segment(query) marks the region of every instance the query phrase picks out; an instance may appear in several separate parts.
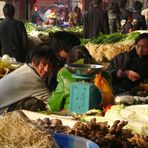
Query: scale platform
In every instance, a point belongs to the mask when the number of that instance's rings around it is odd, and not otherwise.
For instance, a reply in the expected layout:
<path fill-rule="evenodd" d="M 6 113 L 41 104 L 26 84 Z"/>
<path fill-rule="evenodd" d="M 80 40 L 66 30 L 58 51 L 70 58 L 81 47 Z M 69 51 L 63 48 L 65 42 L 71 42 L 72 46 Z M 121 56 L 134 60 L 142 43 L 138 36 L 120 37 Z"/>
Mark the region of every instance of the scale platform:
<path fill-rule="evenodd" d="M 88 76 L 95 75 L 95 74 L 100 72 L 103 67 L 102 65 L 92 64 L 65 64 L 65 66 L 70 72 L 76 76 L 76 75 L 79 76 Z"/>

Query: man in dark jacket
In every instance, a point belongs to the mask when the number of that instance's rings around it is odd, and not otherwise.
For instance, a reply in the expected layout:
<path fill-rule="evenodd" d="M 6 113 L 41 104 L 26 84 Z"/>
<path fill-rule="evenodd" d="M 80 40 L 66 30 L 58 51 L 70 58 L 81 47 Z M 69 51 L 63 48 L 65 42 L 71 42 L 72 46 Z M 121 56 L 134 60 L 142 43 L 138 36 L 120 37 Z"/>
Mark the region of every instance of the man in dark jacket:
<path fill-rule="evenodd" d="M 5 18 L 0 24 L 0 36 L 1 52 L 1 56 L 4 56 L 2 55 L 7 54 L 12 57 L 16 58 L 17 61 L 21 62 L 25 62 L 26 58 L 27 50 L 27 35 L 23 22 L 16 20 L 13 17 L 15 13 L 15 9 L 13 5 L 9 4 L 5 4 L 4 8 L 3 6 L 3 11 Z"/>
<path fill-rule="evenodd" d="M 137 25 L 136 30 L 146 30 L 147 28 L 145 19 L 144 15 L 141 15 L 141 12 L 143 5 L 140 1 L 135 1 L 134 4 L 133 19 L 137 20 L 136 21 L 136 27 Z"/>
<path fill-rule="evenodd" d="M 129 91 L 135 86 L 139 85 L 140 83 L 147 82 L 148 78 L 148 38 L 148 33 L 142 33 L 144 34 L 140 34 L 135 43 L 135 47 L 132 51 L 123 53 L 124 54 L 117 55 L 111 62 L 109 66 L 108 72 L 111 74 L 112 78 L 113 89 L 114 89 L 116 94 L 117 93 L 123 92 L 127 90 Z"/>
<path fill-rule="evenodd" d="M 101 8 L 101 4 L 102 0 L 93 0 L 93 6 L 92 10 L 88 11 L 84 16 L 84 25 L 83 23 L 84 29 L 84 38 L 91 38 L 95 37 L 99 35 L 99 33 L 108 34 L 109 34 L 109 30 L 108 15 L 106 11 Z"/>

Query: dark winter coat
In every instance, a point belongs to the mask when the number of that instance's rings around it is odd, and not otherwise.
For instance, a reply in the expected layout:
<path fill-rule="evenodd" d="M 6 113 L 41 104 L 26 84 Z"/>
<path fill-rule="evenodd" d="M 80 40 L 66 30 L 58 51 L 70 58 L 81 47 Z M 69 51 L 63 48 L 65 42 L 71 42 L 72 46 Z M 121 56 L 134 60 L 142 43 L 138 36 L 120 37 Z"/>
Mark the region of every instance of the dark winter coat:
<path fill-rule="evenodd" d="M 120 28 L 120 14 L 117 14 L 115 13 L 111 10 L 108 11 L 109 23 L 110 33 L 113 33 L 117 32 Z"/>
<path fill-rule="evenodd" d="M 133 88 L 135 86 L 140 84 L 140 83 L 148 80 L 148 56 L 147 56 L 140 58 L 137 54 L 135 49 L 131 50 L 133 51 L 122 53 L 124 54 L 117 55 L 111 62 L 109 66 L 108 72 L 110 73 L 112 77 L 112 82 L 114 90 L 115 89 L 120 89 L 129 90 Z M 118 78 L 117 75 L 117 71 L 120 69 L 124 71 L 125 70 L 132 70 L 138 73 L 139 74 L 141 79 L 134 82 L 130 80 L 127 78 Z"/>
<path fill-rule="evenodd" d="M 21 62 L 25 62 L 27 51 L 27 35 L 23 22 L 16 20 L 12 18 L 5 18 L 0 24 L 0 37 L 1 51 L 1 55 L 7 54 L 12 57 L 16 58 L 17 61 Z"/>
<path fill-rule="evenodd" d="M 84 25 L 83 23 L 84 29 L 84 38 L 91 38 L 95 37 L 99 35 L 99 33 L 108 34 L 109 34 L 109 30 L 108 15 L 106 11 L 98 7 L 94 7 L 93 9 L 88 12 L 84 15 Z"/>
<path fill-rule="evenodd" d="M 137 23 L 137 28 L 135 29 L 140 30 L 146 30 L 147 28 L 145 19 L 144 15 L 141 15 L 141 11 L 134 10 L 133 15 L 133 19 L 137 19 L 136 20 L 138 24 Z"/>
<path fill-rule="evenodd" d="M 121 30 L 121 33 L 128 34 L 130 32 L 130 28 L 132 31 L 133 27 L 133 26 L 131 22 L 126 21 L 126 22 L 123 26 Z"/>

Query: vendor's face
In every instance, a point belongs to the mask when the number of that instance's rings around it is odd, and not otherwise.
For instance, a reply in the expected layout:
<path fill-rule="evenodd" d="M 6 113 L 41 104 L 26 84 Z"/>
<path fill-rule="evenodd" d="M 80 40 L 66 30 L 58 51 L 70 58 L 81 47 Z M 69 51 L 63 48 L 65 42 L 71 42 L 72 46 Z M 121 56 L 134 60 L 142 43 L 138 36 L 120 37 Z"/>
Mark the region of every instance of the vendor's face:
<path fill-rule="evenodd" d="M 40 76 L 41 78 L 45 78 L 51 73 L 53 66 L 52 64 L 48 63 L 49 62 L 45 59 L 42 59 L 38 65 L 35 65 L 33 66 L 36 71 Z"/>
<path fill-rule="evenodd" d="M 148 39 L 146 38 L 142 38 L 144 39 L 139 40 L 135 47 L 136 47 L 136 51 L 139 57 L 142 57 L 148 55 Z"/>
<path fill-rule="evenodd" d="M 67 59 L 68 55 L 67 51 L 66 53 L 63 49 L 61 49 L 58 54 L 58 56 L 60 56 L 62 58 Z"/>

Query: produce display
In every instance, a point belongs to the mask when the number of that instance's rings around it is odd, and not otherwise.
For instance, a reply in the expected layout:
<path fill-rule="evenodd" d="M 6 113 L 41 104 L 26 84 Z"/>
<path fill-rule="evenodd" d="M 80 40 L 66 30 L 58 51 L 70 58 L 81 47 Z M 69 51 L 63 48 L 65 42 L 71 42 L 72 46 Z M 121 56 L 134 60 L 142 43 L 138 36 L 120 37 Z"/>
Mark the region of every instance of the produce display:
<path fill-rule="evenodd" d="M 120 96 L 122 95 L 118 96 L 118 94 L 115 99 L 115 103 L 118 104 L 132 105 L 141 104 L 148 104 L 148 95 L 144 97 L 138 96 L 124 95 Z"/>
<path fill-rule="evenodd" d="M 1 147 L 15 147 L 16 145 L 19 147 L 42 147 L 48 148 L 52 147 L 56 148 L 58 146 L 55 140 L 52 136 L 53 132 L 62 133 L 70 135 L 74 135 L 86 138 L 93 141 L 98 144 L 100 148 L 105 148 L 124 147 L 128 148 L 135 147 L 148 147 L 148 104 L 148 84 L 139 84 L 141 85 L 133 89 L 130 93 L 132 95 L 120 95 L 115 97 L 115 105 L 107 105 L 104 109 L 100 110 L 93 109 L 83 114 L 79 115 L 73 113 L 69 113 L 70 119 L 76 121 L 73 127 L 67 125 L 63 125 L 62 120 L 56 118 L 51 120 L 49 114 L 47 118 L 33 120 L 29 118 L 21 111 L 16 111 L 0 116 L 0 143 Z M 97 37 L 92 39 L 81 39 L 81 43 L 86 46 L 90 53 L 97 63 L 101 64 L 110 62 L 115 56 L 121 53 L 132 50 L 134 46 L 135 40 L 142 31 L 128 33 L 126 34 L 116 33 L 107 35 L 101 34 Z M 60 30 L 64 30 L 74 32 L 80 36 L 81 36 L 83 31 L 81 26 L 73 28 L 64 28 L 56 27 L 48 28 L 38 27 L 33 24 L 29 22 L 26 22 L 25 25 L 28 35 L 29 49 L 34 49 L 39 43 L 48 41 L 52 33 Z M 0 61 L 0 78 L 1 78 L 16 68 L 6 60 L 1 58 Z M 64 116 L 64 112 L 62 112 L 60 116 Z"/>
<path fill-rule="evenodd" d="M 52 132 L 62 133 L 83 137 L 91 140 L 98 144 L 100 148 L 106 148 L 119 147 L 119 146 L 128 148 L 135 147 L 146 147 L 148 143 L 147 139 L 148 137 L 143 135 L 136 134 L 132 134 L 131 130 L 127 129 L 123 129 L 125 128 L 123 127 L 129 123 L 127 121 L 123 121 L 117 120 L 113 122 L 112 126 L 109 126 L 107 122 L 96 122 L 98 121 L 94 118 L 89 122 L 84 123 L 84 122 L 77 121 L 73 127 L 71 128 L 67 126 L 64 126 L 60 120 L 58 119 L 54 119 L 43 118 L 42 120 L 40 119 L 34 120 L 31 122 L 36 123 L 36 124 L 38 128 L 47 132 L 48 133 L 54 133 Z"/>
<path fill-rule="evenodd" d="M 83 30 L 82 26 L 70 27 L 64 28 L 56 26 L 49 27 L 45 27 L 37 26 L 30 22 L 25 22 L 25 24 L 24 22 L 27 33 L 31 35 L 32 33 L 32 32 L 36 31 L 45 35 L 49 35 L 57 31 L 63 31 L 64 30 L 65 31 L 77 33 L 78 35 L 82 34 Z"/>
<path fill-rule="evenodd" d="M 20 111 L 16 111 L 7 114 L 3 116 L 0 116 L 0 143 L 1 147 L 16 147 L 16 146 L 21 148 L 26 147 L 32 147 L 53 148 L 58 148 L 58 146 L 55 141 L 53 137 L 51 135 L 44 132 L 40 130 L 29 120 L 25 114 Z"/>
<path fill-rule="evenodd" d="M 70 32 L 72 32 L 81 37 L 82 37 L 82 33 L 83 31 L 82 26 L 71 27 L 65 28 L 60 27 L 56 26 L 50 27 L 45 27 L 37 26 L 30 22 L 24 22 L 25 26 L 28 36 L 28 46 L 29 50 L 34 49 L 35 49 L 36 46 L 42 42 L 45 42 L 49 40 L 51 35 L 55 32 L 59 31 L 63 31 L 64 30 Z"/>
<path fill-rule="evenodd" d="M 112 126 L 115 121 L 118 120 L 123 120 L 128 122 L 128 124 L 124 127 L 127 129 L 133 130 L 132 131 L 132 133 L 135 133 L 147 135 L 148 133 L 148 122 L 147 118 L 148 114 L 148 105 L 142 104 L 144 105 L 134 105 L 126 106 L 122 104 L 120 105 L 113 105 L 106 111 L 105 112 L 106 108 L 99 114 L 101 115 L 88 115 L 86 116 L 85 114 L 79 115 L 74 115 L 74 119 L 84 122 L 89 122 L 94 118 L 96 118 L 96 121 L 99 122 L 108 122 L 108 125 Z"/>
<path fill-rule="evenodd" d="M 122 121 L 120 122 L 119 120 L 115 121 L 113 125 L 111 126 L 112 127 L 108 126 L 107 122 L 96 122 L 96 119 L 94 118 L 88 123 L 77 122 L 73 128 L 68 131 L 68 134 L 71 134 L 79 136 L 84 137 L 91 140 L 95 142 L 102 148 L 109 147 L 107 148 L 113 147 L 117 147 L 121 146 L 126 147 L 131 147 L 135 145 L 137 145 L 136 144 L 129 141 L 128 142 L 128 138 L 131 138 L 132 136 L 131 132 L 127 130 L 122 129 L 127 123 L 126 121 Z"/>
<path fill-rule="evenodd" d="M 142 33 L 144 32 L 142 31 L 132 32 L 128 34 L 115 33 L 107 35 L 105 34 L 99 34 L 99 36 L 92 39 L 86 39 L 82 38 L 83 30 L 82 26 L 72 27 L 65 28 L 61 28 L 56 26 L 49 28 L 38 27 L 33 24 L 29 22 L 26 22 L 25 25 L 27 32 L 29 36 L 29 43 L 36 42 L 33 44 L 37 45 L 38 43 L 46 41 L 50 39 L 50 35 L 52 35 L 52 33 L 58 31 L 63 30 L 67 31 L 72 32 L 78 35 L 81 39 L 81 44 L 85 45 L 94 59 L 100 64 L 101 63 L 107 63 L 112 60 L 115 56 L 126 51 L 128 51 L 132 50 L 134 46 L 135 40 L 141 32 Z M 31 49 L 35 46 L 28 47 Z"/>
<path fill-rule="evenodd" d="M 137 32 L 131 32 L 131 33 L 124 35 L 126 34 L 121 34 L 117 33 L 108 35 L 101 35 L 97 38 L 87 41 L 86 45 L 85 43 L 86 48 L 87 48 L 94 59 L 99 63 L 105 63 L 110 61 L 117 55 L 126 51 L 128 51 L 132 50 L 134 46 L 135 40 L 139 35 L 141 33 Z"/>
<path fill-rule="evenodd" d="M 116 147 L 123 146 L 128 148 L 135 147 L 147 147 L 148 143 L 148 118 L 147 120 L 148 112 L 148 105 L 134 105 L 126 106 L 122 104 L 120 105 L 113 105 L 106 108 L 102 111 L 93 109 L 83 114 L 79 115 L 73 113 L 73 118 L 76 122 L 72 127 L 66 126 L 70 124 L 69 123 L 68 121 L 66 125 L 64 125 L 58 120 L 57 119 L 53 121 L 49 119 L 43 119 L 45 118 L 35 120 L 32 122 L 35 122 L 38 126 L 38 127 L 47 131 L 54 132 L 70 134 L 86 138 L 91 140 L 97 143 L 101 148 L 104 147 Z M 66 117 L 62 116 L 61 117 L 62 122 Z"/>
<path fill-rule="evenodd" d="M 45 118 L 41 119 L 39 118 L 36 120 L 32 120 L 33 123 L 37 125 L 36 126 L 40 129 L 45 131 L 50 134 L 50 133 L 54 133 L 56 131 L 58 133 L 62 133 L 70 129 L 70 127 L 69 126 L 65 126 L 63 125 L 61 120 L 59 119 L 52 119 L 50 120 L 49 118 Z"/>
<path fill-rule="evenodd" d="M 86 138 L 93 141 L 98 144 L 100 148 L 124 147 L 128 148 L 135 147 L 147 147 L 148 143 L 148 130 L 147 121 L 144 121 L 148 115 L 148 106 L 132 106 L 126 107 L 123 105 L 113 105 L 111 109 L 107 111 L 104 118 L 99 110 L 92 110 L 86 113 L 83 121 L 75 121 L 74 127 L 70 127 L 67 121 L 67 125 L 63 125 L 64 118 L 59 119 L 55 116 L 50 119 L 50 116 L 46 116 L 46 118 L 39 118 L 32 120 L 25 115 L 22 111 L 15 111 L 6 114 L 0 117 L 0 140 L 1 146 L 7 146 L 12 145 L 10 146 L 16 145 L 20 147 L 30 146 L 41 147 L 58 147 L 54 139 L 51 135 L 56 132 L 57 133 L 62 133 L 70 135 L 74 135 Z M 138 132 L 139 128 L 142 132 L 140 133 Z M 143 120 L 143 124 L 139 122 Z M 40 115 L 39 113 L 36 114 Z M 88 114 L 88 119 L 87 117 Z M 85 123 L 84 121 L 85 118 Z"/>

